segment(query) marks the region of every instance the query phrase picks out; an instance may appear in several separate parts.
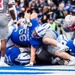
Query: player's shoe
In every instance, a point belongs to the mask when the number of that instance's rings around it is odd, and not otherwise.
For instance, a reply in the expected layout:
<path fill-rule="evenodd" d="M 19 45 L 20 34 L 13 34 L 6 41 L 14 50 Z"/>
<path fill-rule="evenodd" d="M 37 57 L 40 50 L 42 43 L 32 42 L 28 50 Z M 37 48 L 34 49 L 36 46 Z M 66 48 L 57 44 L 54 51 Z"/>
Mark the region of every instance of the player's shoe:
<path fill-rule="evenodd" d="M 66 65 L 69 66 L 75 66 L 75 60 L 70 60 L 68 64 Z"/>
<path fill-rule="evenodd" d="M 57 51 L 61 52 L 70 50 L 69 49 L 69 47 L 64 45 Z"/>
<path fill-rule="evenodd" d="M 0 67 L 9 67 L 9 65 L 4 62 L 0 61 Z"/>
<path fill-rule="evenodd" d="M 60 65 L 64 65 L 64 61 L 58 57 L 54 58 L 56 59 L 52 59 L 52 64 L 54 64 L 58 63 Z"/>

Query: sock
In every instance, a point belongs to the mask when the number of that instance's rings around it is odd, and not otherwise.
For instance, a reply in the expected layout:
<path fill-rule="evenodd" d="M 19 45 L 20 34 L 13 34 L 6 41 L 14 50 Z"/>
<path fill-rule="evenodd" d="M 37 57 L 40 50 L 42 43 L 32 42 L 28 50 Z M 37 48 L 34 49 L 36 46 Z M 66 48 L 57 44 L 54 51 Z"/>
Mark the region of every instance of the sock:
<path fill-rule="evenodd" d="M 2 57 L 1 55 L 1 61 L 4 62 L 5 58 L 6 57 Z"/>
<path fill-rule="evenodd" d="M 71 56 L 70 60 L 75 60 L 75 57 L 73 56 Z"/>

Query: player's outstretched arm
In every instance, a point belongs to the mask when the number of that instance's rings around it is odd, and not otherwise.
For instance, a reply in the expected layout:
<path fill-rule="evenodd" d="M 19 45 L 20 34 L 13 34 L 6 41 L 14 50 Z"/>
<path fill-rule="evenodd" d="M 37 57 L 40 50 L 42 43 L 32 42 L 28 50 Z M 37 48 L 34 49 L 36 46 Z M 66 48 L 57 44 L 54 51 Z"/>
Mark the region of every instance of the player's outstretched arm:
<path fill-rule="evenodd" d="M 9 0 L 9 4 L 8 5 L 11 17 L 13 20 L 14 28 L 15 26 L 16 30 L 18 29 L 17 24 L 17 16 L 16 12 L 17 14 L 15 6 L 15 1 L 13 0 Z"/>
<path fill-rule="evenodd" d="M 10 13 L 11 16 L 14 22 L 18 21 L 16 19 L 16 9 L 14 4 L 12 3 L 14 2 L 8 4 L 8 5 Z"/>
<path fill-rule="evenodd" d="M 33 66 L 35 64 L 35 60 L 36 52 L 36 47 L 35 49 L 32 45 L 31 48 L 31 54 L 30 63 L 24 66 Z"/>

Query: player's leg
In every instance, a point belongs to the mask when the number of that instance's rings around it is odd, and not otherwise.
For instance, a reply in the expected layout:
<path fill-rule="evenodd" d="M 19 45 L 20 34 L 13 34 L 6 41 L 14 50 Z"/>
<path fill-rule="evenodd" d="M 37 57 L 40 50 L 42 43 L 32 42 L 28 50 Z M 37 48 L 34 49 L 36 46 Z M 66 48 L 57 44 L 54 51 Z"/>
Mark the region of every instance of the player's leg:
<path fill-rule="evenodd" d="M 14 62 L 15 60 L 21 52 L 20 53 L 20 49 L 16 46 L 12 46 L 14 47 L 7 48 L 6 51 L 6 63 L 8 63 L 10 65 L 16 64 Z"/>
<path fill-rule="evenodd" d="M 1 40 L 1 57 L 0 62 L 0 66 L 9 66 L 3 61 L 5 61 L 5 57 L 6 49 L 6 40 Z"/>
<path fill-rule="evenodd" d="M 73 56 L 72 56 L 66 52 L 62 51 L 64 52 L 59 52 L 59 47 L 56 47 L 51 45 L 51 47 L 49 44 L 48 49 L 47 51 L 53 55 L 57 56 L 58 57 L 65 60 L 69 60 L 69 63 L 66 65 L 75 65 L 75 57 Z"/>
<path fill-rule="evenodd" d="M 56 39 L 57 39 L 56 35 L 53 31 L 49 31 L 44 35 L 43 39 L 43 43 L 46 44 L 47 44 L 59 47 L 60 48 L 59 51 L 65 51 L 63 50 L 67 49 L 69 48 L 65 45 L 60 44 Z"/>
<path fill-rule="evenodd" d="M 8 19 L 5 14 L 2 16 L 1 15 L 0 22 L 0 33 L 1 45 L 1 55 L 0 66 L 9 66 L 4 62 L 5 58 L 5 54 L 6 50 L 5 52 L 6 48 L 6 41 L 8 33 L 8 28 L 7 23 L 8 25 Z"/>
<path fill-rule="evenodd" d="M 48 31 L 44 37 L 43 36 L 43 41 L 44 43 L 49 45 L 50 47 L 48 50 L 50 53 L 61 58 L 72 61 L 73 59 L 74 61 L 73 60 L 74 64 L 73 62 L 72 65 L 75 65 L 75 61 L 75 57 L 72 56 L 65 52 L 64 52 L 68 47 L 59 43 L 58 42 L 56 39 L 56 38 L 55 34 L 51 31 L 49 33 Z M 49 36 L 49 34 L 50 34 L 50 35 Z"/>
<path fill-rule="evenodd" d="M 51 54 L 47 51 L 47 47 L 43 47 L 41 51 L 37 54 L 36 55 L 36 64 L 40 64 L 43 65 L 41 64 L 47 65 L 51 64 L 51 59 L 52 55 L 49 55 Z"/>

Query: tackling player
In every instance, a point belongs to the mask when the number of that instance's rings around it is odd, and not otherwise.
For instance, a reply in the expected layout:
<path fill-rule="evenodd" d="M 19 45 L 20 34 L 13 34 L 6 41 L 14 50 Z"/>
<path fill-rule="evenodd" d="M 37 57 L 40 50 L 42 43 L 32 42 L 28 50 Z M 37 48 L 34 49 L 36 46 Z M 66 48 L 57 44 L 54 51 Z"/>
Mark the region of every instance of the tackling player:
<path fill-rule="evenodd" d="M 47 51 L 51 54 L 55 56 L 57 56 L 63 59 L 69 60 L 68 66 L 69 65 L 75 65 L 75 57 L 72 56 L 65 52 L 64 51 L 69 48 L 65 45 L 61 45 L 63 44 L 58 43 L 58 41 L 56 41 L 56 34 L 49 28 L 48 24 L 45 24 L 41 26 L 37 26 L 34 30 L 32 34 L 34 34 L 32 36 L 34 37 L 30 39 L 33 40 L 35 37 L 35 41 L 34 44 L 35 42 L 34 46 L 32 43 L 31 52 L 31 57 L 32 57 L 34 58 L 30 60 L 32 61 L 28 64 L 28 66 L 32 66 L 30 65 L 33 64 L 35 60 L 35 54 L 37 46 L 39 46 L 36 42 L 40 43 L 41 38 L 42 40 L 42 42 L 47 45 L 48 45 L 48 47 Z M 45 26 L 46 25 L 48 26 Z"/>
<path fill-rule="evenodd" d="M 74 33 L 75 29 L 75 16 L 71 15 L 67 15 L 65 18 L 63 28 L 66 33 L 67 37 L 69 40 L 74 39 L 75 35 L 74 37 L 75 31 Z"/>

